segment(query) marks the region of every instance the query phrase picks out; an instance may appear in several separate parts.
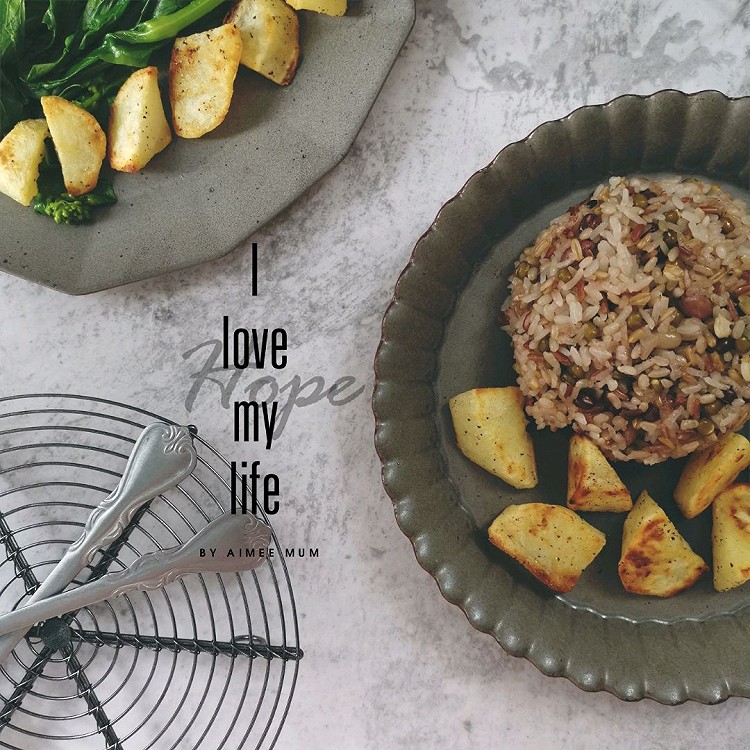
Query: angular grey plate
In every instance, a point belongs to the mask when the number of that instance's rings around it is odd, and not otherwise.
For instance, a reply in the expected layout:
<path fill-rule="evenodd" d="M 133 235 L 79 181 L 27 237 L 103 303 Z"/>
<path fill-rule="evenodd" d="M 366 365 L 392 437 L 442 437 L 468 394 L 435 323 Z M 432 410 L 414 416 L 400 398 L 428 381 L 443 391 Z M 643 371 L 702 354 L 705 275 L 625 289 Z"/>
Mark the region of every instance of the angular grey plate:
<path fill-rule="evenodd" d="M 419 563 L 434 576 L 445 598 L 461 607 L 474 627 L 493 635 L 510 654 L 527 657 L 545 674 L 566 677 L 585 690 L 607 690 L 628 701 L 648 697 L 670 705 L 692 700 L 715 704 L 731 695 L 750 696 L 750 586 L 721 594 L 713 591 L 709 573 L 692 589 L 668 600 L 626 594 L 617 573 L 623 514 L 586 514 L 587 519 L 607 533 L 607 546 L 570 594 L 554 595 L 517 564 L 489 544 L 486 531 L 493 518 L 511 502 L 565 502 L 567 433 L 534 432 L 541 483 L 534 490 L 515 490 L 472 464 L 456 448 L 446 400 L 472 387 L 514 384 L 510 342 L 497 321 L 514 260 L 548 222 L 611 174 L 700 174 L 720 183 L 750 204 L 748 165 L 750 134 L 750 98 L 731 99 L 712 91 L 690 95 L 667 90 L 648 97 L 623 96 L 605 105 L 584 107 L 564 119 L 542 125 L 527 138 L 504 149 L 490 165 L 473 176 L 458 195 L 445 205 L 420 241 L 399 280 L 383 323 L 383 333 L 375 364 L 376 446 L 383 464 L 383 480 L 402 530 L 412 541 Z M 687 522 L 670 498 L 682 464 L 673 460 L 652 468 L 620 463 L 617 468 L 634 494 L 647 486 L 697 552 L 710 562 L 710 513 Z"/>
<path fill-rule="evenodd" d="M 415 0 L 350 2 L 350 12 L 341 19 L 300 12 L 302 57 L 297 75 L 291 86 L 282 88 L 242 67 L 238 74 L 232 106 L 226 120 L 216 131 L 195 142 L 177 139 L 139 175 L 117 175 L 114 182 L 120 203 L 102 213 L 92 226 L 62 228 L 1 196 L 0 219 L 4 235 L 0 248 L 0 269 L 68 293 L 83 294 L 142 279 L 219 258 L 298 197 L 344 157 L 367 116 L 414 21 Z"/>

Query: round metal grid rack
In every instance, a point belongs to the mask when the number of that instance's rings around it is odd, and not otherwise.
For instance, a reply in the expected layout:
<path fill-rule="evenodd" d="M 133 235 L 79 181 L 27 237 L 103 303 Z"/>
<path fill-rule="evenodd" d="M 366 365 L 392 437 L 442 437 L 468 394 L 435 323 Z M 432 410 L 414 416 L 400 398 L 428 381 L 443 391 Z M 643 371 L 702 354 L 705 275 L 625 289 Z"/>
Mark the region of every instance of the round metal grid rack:
<path fill-rule="evenodd" d="M 249 573 L 192 575 L 158 590 L 132 592 L 34 627 L 0 668 L 0 747 L 23 750 L 148 750 L 187 749 L 224 750 L 274 747 L 290 707 L 302 655 L 292 586 L 275 533 L 268 562 Z M 136 439 L 147 424 L 167 419 L 124 404 L 85 396 L 38 394 L 0 398 L 0 612 L 13 609 L 32 593 L 82 531 L 89 513 L 117 484 Z M 181 543 L 230 505 L 230 464 L 198 435 L 195 439 L 199 460 L 194 473 L 177 487 L 142 507 L 117 541 L 100 551 L 72 586 L 127 567 L 143 554 Z"/>

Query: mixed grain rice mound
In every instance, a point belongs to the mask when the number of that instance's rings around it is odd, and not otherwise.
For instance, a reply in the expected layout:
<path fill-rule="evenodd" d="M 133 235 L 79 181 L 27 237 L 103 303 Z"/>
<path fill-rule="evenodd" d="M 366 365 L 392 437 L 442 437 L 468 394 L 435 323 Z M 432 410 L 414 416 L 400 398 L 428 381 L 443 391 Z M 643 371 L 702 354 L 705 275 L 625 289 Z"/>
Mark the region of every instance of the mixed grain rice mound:
<path fill-rule="evenodd" d="M 750 220 L 743 203 L 718 187 L 691 178 L 655 180 L 613 177 L 584 201 L 553 221 L 521 255 L 516 264 L 504 310 L 513 344 L 518 382 L 526 398 L 526 411 L 540 427 L 561 428 L 568 425 L 594 439 L 610 458 L 653 463 L 685 455 L 715 442 L 720 433 L 739 430 L 750 415 Z"/>

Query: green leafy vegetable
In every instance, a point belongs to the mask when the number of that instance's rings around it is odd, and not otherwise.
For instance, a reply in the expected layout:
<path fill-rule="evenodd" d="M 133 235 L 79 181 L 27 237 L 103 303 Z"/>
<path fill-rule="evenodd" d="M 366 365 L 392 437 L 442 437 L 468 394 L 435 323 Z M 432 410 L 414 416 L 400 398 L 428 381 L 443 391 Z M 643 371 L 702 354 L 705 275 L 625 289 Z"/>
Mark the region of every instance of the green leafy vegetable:
<path fill-rule="evenodd" d="M 0 135 L 11 129 L 12 125 L 22 119 L 28 102 L 28 97 L 25 89 L 19 87 L 16 81 L 8 76 L 0 66 Z M 6 122 L 8 126 L 6 129 Z"/>
<path fill-rule="evenodd" d="M 0 135 L 4 134 L 22 117 L 28 98 L 23 88 L 19 85 L 17 73 L 17 64 L 24 45 L 26 16 L 24 0 L 0 0 Z"/>
<path fill-rule="evenodd" d="M 3 0 L 0 4 L 0 62 L 5 63 L 15 62 L 22 50 L 25 36 L 25 5 L 24 0 Z"/>
<path fill-rule="evenodd" d="M 134 70 L 152 64 L 152 57 L 180 33 L 199 24 L 220 23 L 219 11 L 225 0 L 0 0 L 0 138 L 22 119 L 41 116 L 40 97 L 47 95 L 61 96 L 91 112 L 104 124 L 108 115 L 108 107 L 120 86 Z M 90 220 L 93 208 L 117 202 L 112 186 L 102 181 L 92 193 L 75 198 L 65 191 L 59 163 L 51 149 L 40 171 L 39 192 L 32 202 L 33 210 L 62 224 L 77 224 Z"/>
<path fill-rule="evenodd" d="M 102 119 L 106 118 L 106 106 L 132 70 L 150 65 L 152 56 L 185 29 L 209 16 L 228 0 L 68 0 L 0 0 L 0 60 L 3 78 L 0 82 L 0 136 L 8 132 L 20 118 L 39 116 L 38 98 L 47 95 L 58 95 L 78 104 Z M 40 5 L 47 9 L 41 14 Z"/>
<path fill-rule="evenodd" d="M 72 225 L 84 223 L 90 221 L 93 207 L 114 204 L 118 200 L 111 185 L 104 185 L 100 184 L 93 192 L 77 197 L 64 193 L 56 195 L 48 195 L 38 194 L 32 201 L 32 207 L 35 212 L 52 218 L 56 223 Z"/>

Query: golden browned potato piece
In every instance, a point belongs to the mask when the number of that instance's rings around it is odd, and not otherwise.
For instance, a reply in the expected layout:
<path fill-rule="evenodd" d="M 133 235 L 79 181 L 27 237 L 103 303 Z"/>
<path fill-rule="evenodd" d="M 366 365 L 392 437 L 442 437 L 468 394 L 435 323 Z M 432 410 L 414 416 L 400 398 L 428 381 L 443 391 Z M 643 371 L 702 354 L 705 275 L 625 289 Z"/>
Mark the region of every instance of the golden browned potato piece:
<path fill-rule="evenodd" d="M 658 504 L 644 490 L 625 520 L 623 531 L 622 552 L 618 567 L 619 576 L 625 589 L 631 593 L 662 597 L 670 597 L 692 586 L 708 568 L 704 560 L 693 551 Z"/>
<path fill-rule="evenodd" d="M 77 105 L 58 96 L 45 96 L 40 99 L 42 107 L 61 166 L 65 187 L 70 195 L 79 196 L 90 192 L 96 187 L 102 163 L 106 154 L 106 136 L 94 116 Z"/>
<path fill-rule="evenodd" d="M 236 25 L 242 38 L 242 64 L 281 85 L 288 85 L 294 76 L 298 62 L 300 49 L 299 42 L 299 23 L 296 13 L 282 0 L 239 0 L 225 20 Z"/>
<path fill-rule="evenodd" d="M 458 446 L 469 459 L 516 488 L 530 488 L 536 486 L 538 482 L 533 444 L 526 430 L 526 420 L 523 408 L 523 397 L 519 388 L 515 387 L 500 388 L 478 388 L 457 395 L 450 399 L 449 404 Z"/>
<path fill-rule="evenodd" d="M 630 510 L 633 505 L 630 493 L 596 444 L 589 438 L 582 435 L 575 434 L 569 443 L 567 504 L 571 509 L 582 511 L 598 511 L 625 512 Z"/>
<path fill-rule="evenodd" d="M 242 52 L 242 41 L 236 26 L 230 23 L 211 30 L 175 40 L 170 63 L 170 98 L 174 131 L 179 136 L 186 138 L 197 138 L 214 129 L 223 122 L 230 107 L 234 83 Z"/>
<path fill-rule="evenodd" d="M 110 111 L 108 146 L 109 163 L 113 169 L 124 172 L 136 172 L 144 168 L 152 157 L 164 149 L 172 140 L 172 134 L 165 115 L 158 84 L 158 69 L 152 66 L 135 71 L 124 83 L 118 91 Z"/>
<path fill-rule="evenodd" d="M 44 142 L 49 133 L 46 121 L 42 119 L 19 121 L 8 134 L 0 142 L 0 192 L 10 197 L 23 205 L 28 206 L 38 191 L 39 166 L 44 156 Z"/>
<path fill-rule="evenodd" d="M 288 0 L 288 4 L 296 10 L 308 10 L 332 16 L 342 16 L 346 13 L 347 5 L 346 0 Z"/>
<path fill-rule="evenodd" d="M 582 519 L 574 511 L 561 506 L 542 503 L 530 503 L 522 505 L 511 505 L 498 516 L 489 528 L 489 539 L 494 545 L 514 558 L 543 583 L 556 592 L 568 592 L 575 586 L 585 568 L 589 566 L 602 549 L 606 540 L 605 535 Z"/>
<path fill-rule="evenodd" d="M 744 469 L 750 465 L 750 443 L 744 436 L 734 433 L 727 433 L 719 439 L 715 445 L 692 456 L 685 466 L 674 492 L 674 498 L 686 518 L 694 518 L 712 503 L 715 497 L 732 483 Z"/>
<path fill-rule="evenodd" d="M 713 584 L 716 591 L 726 591 L 741 585 L 750 579 L 750 484 L 738 484 L 728 488 L 717 497 L 712 505 L 713 523 L 712 537 L 713 549 Z"/>

